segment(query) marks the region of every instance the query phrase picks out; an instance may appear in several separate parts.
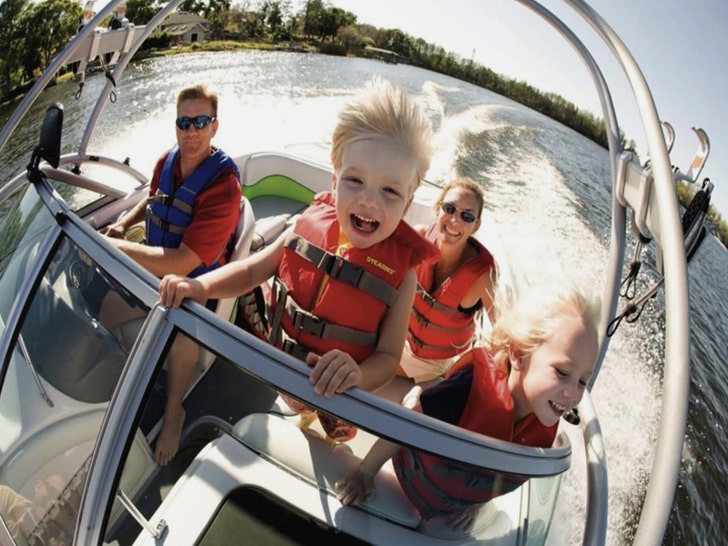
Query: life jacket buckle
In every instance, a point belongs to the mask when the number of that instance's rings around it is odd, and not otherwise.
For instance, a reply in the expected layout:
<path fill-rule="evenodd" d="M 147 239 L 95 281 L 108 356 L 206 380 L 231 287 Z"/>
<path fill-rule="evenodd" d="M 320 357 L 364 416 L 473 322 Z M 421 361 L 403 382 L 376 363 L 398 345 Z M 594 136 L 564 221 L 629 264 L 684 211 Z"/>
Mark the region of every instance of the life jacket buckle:
<path fill-rule="evenodd" d="M 431 307 L 435 307 L 436 301 L 436 299 L 428 293 L 423 291 L 421 295 L 422 299 L 427 305 Z"/>
<path fill-rule="evenodd" d="M 335 277 L 345 259 L 329 253 L 325 253 L 320 262 L 318 266 L 323 272 L 331 277 L 337 278 Z"/>
<path fill-rule="evenodd" d="M 300 310 L 296 310 L 291 316 L 293 327 L 301 332 L 315 335 L 318 337 L 322 337 L 324 328 L 326 323 L 314 315 L 304 312 Z"/>
<path fill-rule="evenodd" d="M 428 326 L 432 323 L 422 314 L 418 313 L 413 313 L 415 314 L 415 318 L 417 322 L 426 326 Z"/>
<path fill-rule="evenodd" d="M 286 353 L 288 354 L 292 354 L 293 350 L 294 350 L 296 345 L 295 341 L 294 341 L 290 339 L 284 339 L 282 342 L 281 346 L 281 350 Z"/>

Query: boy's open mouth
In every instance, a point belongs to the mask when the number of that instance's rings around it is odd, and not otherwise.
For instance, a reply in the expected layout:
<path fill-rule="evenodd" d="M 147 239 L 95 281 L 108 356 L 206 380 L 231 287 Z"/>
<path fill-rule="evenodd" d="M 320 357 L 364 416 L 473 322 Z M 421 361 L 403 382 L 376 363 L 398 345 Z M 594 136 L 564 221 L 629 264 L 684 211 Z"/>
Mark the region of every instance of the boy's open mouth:
<path fill-rule="evenodd" d="M 371 220 L 367 219 L 355 214 L 351 214 L 351 219 L 354 226 L 359 230 L 366 233 L 370 233 L 376 230 L 379 225 L 379 221 Z"/>

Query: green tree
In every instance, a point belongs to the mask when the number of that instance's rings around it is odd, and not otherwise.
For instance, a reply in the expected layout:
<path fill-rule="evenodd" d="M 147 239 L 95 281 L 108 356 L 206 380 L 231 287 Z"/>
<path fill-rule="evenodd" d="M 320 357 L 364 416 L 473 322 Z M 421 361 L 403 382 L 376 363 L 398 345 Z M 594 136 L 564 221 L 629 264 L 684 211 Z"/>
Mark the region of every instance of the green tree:
<path fill-rule="evenodd" d="M 337 34 L 339 28 L 345 26 L 349 26 L 356 23 L 356 15 L 336 7 L 326 8 L 319 12 L 317 17 L 314 21 L 314 33 L 324 41 L 328 38 L 332 40 Z"/>
<path fill-rule="evenodd" d="M 53 55 L 60 51 L 77 32 L 78 23 L 82 15 L 82 8 L 80 4 L 72 0 L 47 0 L 34 5 L 24 12 L 19 24 L 20 30 L 25 37 L 22 58 L 22 65 L 25 77 L 31 79 L 38 76 L 48 65 Z"/>
<path fill-rule="evenodd" d="M 143 25 L 148 23 L 152 19 L 159 9 L 156 0 L 127 0 L 126 13 L 128 20 L 136 25 Z"/>
<path fill-rule="evenodd" d="M 0 51 L 4 52 L 0 58 L 0 100 L 8 97 L 12 89 L 22 83 L 22 68 L 21 59 L 24 46 L 24 37 L 20 31 L 19 22 L 23 14 L 29 7 L 29 0 L 4 0 L 0 5 L 0 28 L 4 29 L 0 34 Z"/>
<path fill-rule="evenodd" d="M 322 0 L 307 0 L 303 9 L 302 18 L 303 16 L 303 32 L 306 37 L 310 37 L 317 33 L 316 30 L 317 23 L 320 14 L 325 8 Z"/>
<path fill-rule="evenodd" d="M 181 12 L 193 14 L 203 16 L 204 12 L 207 7 L 206 3 L 201 0 L 184 0 L 178 7 L 178 11 Z"/>
<path fill-rule="evenodd" d="M 272 34 L 276 35 L 279 31 L 283 23 L 284 12 L 287 8 L 286 3 L 279 0 L 268 0 L 264 3 L 267 14 L 265 19 Z"/>
<path fill-rule="evenodd" d="M 355 53 L 361 51 L 364 46 L 364 40 L 360 35 L 354 26 L 343 26 L 338 29 L 337 34 L 337 40 L 343 45 L 347 52 L 351 52 Z"/>

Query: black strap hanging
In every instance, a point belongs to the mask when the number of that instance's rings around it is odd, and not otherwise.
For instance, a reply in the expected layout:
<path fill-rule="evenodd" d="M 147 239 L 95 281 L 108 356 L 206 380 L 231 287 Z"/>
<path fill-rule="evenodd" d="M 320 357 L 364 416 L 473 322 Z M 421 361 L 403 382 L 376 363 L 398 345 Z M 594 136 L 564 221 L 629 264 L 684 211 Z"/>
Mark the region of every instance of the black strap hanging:
<path fill-rule="evenodd" d="M 664 276 L 660 277 L 645 293 L 632 303 L 636 293 L 636 280 L 641 267 L 640 255 L 644 246 L 649 240 L 641 235 L 636 247 L 633 260 L 630 264 L 628 272 L 621 284 L 620 296 L 631 302 L 609 323 L 607 330 L 607 336 L 611 337 L 616 331 L 622 320 L 632 323 L 639 319 L 647 301 L 653 297 L 664 282 Z M 704 223 L 709 207 L 713 185 L 707 177 L 703 182 L 701 189 L 696 192 L 682 216 L 682 222 L 687 262 L 691 261 L 704 239 L 707 232 Z"/>

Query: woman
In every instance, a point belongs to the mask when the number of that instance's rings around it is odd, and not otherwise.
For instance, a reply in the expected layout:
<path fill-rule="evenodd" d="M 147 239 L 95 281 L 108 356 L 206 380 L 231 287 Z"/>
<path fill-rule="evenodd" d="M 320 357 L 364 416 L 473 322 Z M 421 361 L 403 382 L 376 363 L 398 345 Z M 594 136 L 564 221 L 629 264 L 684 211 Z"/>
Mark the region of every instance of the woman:
<path fill-rule="evenodd" d="M 416 383 L 428 382 L 443 377 L 455 357 L 471 348 L 475 330 L 475 320 L 484 309 L 493 324 L 495 316 L 493 301 L 497 269 L 493 256 L 474 236 L 480 226 L 484 200 L 482 188 L 470 178 L 458 178 L 444 187 L 436 203 L 436 220 L 431 226 L 418 226 L 418 230 L 439 248 L 442 258 L 437 262 L 420 265 L 417 272 L 418 287 L 409 321 L 408 333 L 398 375 L 410 378 Z"/>

